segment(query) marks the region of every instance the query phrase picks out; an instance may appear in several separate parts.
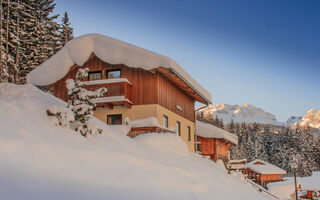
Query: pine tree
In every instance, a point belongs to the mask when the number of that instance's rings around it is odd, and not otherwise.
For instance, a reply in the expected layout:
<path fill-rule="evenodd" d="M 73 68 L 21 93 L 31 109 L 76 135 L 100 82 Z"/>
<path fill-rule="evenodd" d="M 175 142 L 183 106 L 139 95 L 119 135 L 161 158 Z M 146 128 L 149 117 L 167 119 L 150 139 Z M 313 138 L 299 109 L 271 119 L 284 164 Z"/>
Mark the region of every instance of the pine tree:
<path fill-rule="evenodd" d="M 218 125 L 219 128 L 224 129 L 224 124 L 222 119 L 220 119 Z"/>
<path fill-rule="evenodd" d="M 106 88 L 100 88 L 95 91 L 89 91 L 84 88 L 84 81 L 88 74 L 89 68 L 79 69 L 76 75 L 76 79 L 67 79 L 66 84 L 68 91 L 69 99 L 70 97 L 68 108 L 70 104 L 74 113 L 75 120 L 78 124 L 76 131 L 80 132 L 82 136 L 87 136 L 88 134 L 92 134 L 88 126 L 88 122 L 90 118 L 91 118 L 93 114 L 93 110 L 96 105 L 93 101 L 94 99 L 103 95 L 107 90 Z"/>
<path fill-rule="evenodd" d="M 231 121 L 229 125 L 228 130 L 230 133 L 235 133 L 235 125 L 233 119 L 231 119 Z"/>
<path fill-rule="evenodd" d="M 20 5 L 24 8 L 20 10 L 21 19 L 20 34 L 20 52 L 21 52 L 19 60 L 19 83 L 26 83 L 26 75 L 33 69 L 39 65 L 34 61 L 38 59 L 36 57 L 38 51 L 36 47 L 36 44 L 38 40 L 37 33 L 37 24 L 35 4 L 34 0 L 23 0 Z"/>
<path fill-rule="evenodd" d="M 72 39 L 73 39 L 73 30 L 70 26 L 70 24 L 71 24 L 69 20 L 68 14 L 69 13 L 65 12 L 61 22 L 61 28 L 59 36 L 60 34 L 60 43 L 62 47 L 69 41 Z"/>
<path fill-rule="evenodd" d="M 220 120 L 219 119 L 217 115 L 216 115 L 214 120 L 213 121 L 213 125 L 217 127 L 219 127 Z"/>
<path fill-rule="evenodd" d="M 36 33 L 38 34 L 37 39 L 35 43 L 36 49 L 37 50 L 36 54 L 35 66 L 42 64 L 46 60 L 56 53 L 60 49 L 59 40 L 59 24 L 55 21 L 59 15 L 50 16 L 53 11 L 55 7 L 54 0 L 34 0 L 34 4 L 36 11 Z"/>

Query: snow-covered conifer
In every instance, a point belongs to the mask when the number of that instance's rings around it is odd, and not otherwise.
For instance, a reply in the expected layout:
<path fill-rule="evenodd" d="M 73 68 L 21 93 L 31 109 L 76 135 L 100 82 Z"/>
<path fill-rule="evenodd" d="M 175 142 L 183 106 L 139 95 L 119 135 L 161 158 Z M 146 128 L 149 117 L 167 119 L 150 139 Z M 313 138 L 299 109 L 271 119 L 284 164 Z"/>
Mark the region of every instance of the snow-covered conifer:
<path fill-rule="evenodd" d="M 71 24 L 69 20 L 68 14 L 69 13 L 65 12 L 63 17 L 61 21 L 60 39 L 60 43 L 62 47 L 70 40 L 73 39 L 73 30 L 70 26 L 70 24 Z"/>
<path fill-rule="evenodd" d="M 72 110 L 74 113 L 75 120 L 78 124 L 78 126 L 75 130 L 79 131 L 83 136 L 87 136 L 88 134 L 92 134 L 92 131 L 88 125 L 88 120 L 92 117 L 93 113 L 93 109 L 95 108 L 96 104 L 94 103 L 94 99 L 103 95 L 107 90 L 106 88 L 100 88 L 95 91 L 90 91 L 84 88 L 84 83 L 85 79 L 88 75 L 89 68 L 85 68 L 83 69 L 79 69 L 76 75 L 75 80 L 69 78 L 66 82 L 66 86 L 68 90 L 68 94 L 70 99 L 68 104 L 72 106 Z"/>

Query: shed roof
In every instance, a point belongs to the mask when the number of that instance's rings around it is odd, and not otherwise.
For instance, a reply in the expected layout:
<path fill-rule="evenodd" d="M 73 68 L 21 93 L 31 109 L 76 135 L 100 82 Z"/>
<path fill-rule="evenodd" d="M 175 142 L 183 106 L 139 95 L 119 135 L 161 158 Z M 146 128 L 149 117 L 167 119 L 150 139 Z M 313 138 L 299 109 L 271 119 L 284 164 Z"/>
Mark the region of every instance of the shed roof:
<path fill-rule="evenodd" d="M 260 174 L 286 174 L 286 171 L 274 165 L 264 161 L 257 159 L 258 160 L 254 160 L 246 164 L 247 168 L 251 169 L 251 170 L 256 172 Z"/>

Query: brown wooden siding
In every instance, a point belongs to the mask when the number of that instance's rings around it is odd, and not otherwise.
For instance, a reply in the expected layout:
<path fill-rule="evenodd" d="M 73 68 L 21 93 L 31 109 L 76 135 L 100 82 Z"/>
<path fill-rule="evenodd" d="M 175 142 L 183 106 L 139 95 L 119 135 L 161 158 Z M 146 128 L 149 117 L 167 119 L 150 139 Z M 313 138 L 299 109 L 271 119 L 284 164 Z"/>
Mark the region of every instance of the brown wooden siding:
<path fill-rule="evenodd" d="M 247 174 L 249 179 L 253 179 L 255 181 L 259 184 L 265 187 L 266 187 L 267 183 L 271 182 L 280 181 L 282 180 L 281 174 L 261 174 L 254 171 L 248 168 L 246 168 L 244 172 L 246 174 Z"/>
<path fill-rule="evenodd" d="M 85 68 L 88 67 L 90 72 L 98 71 L 102 71 L 102 79 L 106 79 L 106 71 L 108 70 L 121 69 L 121 78 L 127 78 L 132 84 L 132 88 L 129 90 L 124 90 L 131 94 L 127 94 L 131 97 L 130 99 L 134 105 L 151 104 L 158 104 L 191 121 L 195 122 L 194 102 L 193 98 L 186 94 L 180 89 L 158 72 L 154 72 L 138 68 L 131 68 L 121 64 L 114 65 L 106 63 L 93 55 L 90 58 L 81 68 Z M 74 65 L 66 76 L 54 84 L 54 95 L 66 101 L 67 101 L 67 97 L 66 80 L 70 78 L 74 79 L 78 70 L 81 67 Z M 178 110 L 176 105 L 181 106 L 182 111 Z M 89 88 L 95 88 L 97 87 L 91 86 Z M 114 92 L 120 92 L 115 90 L 114 90 Z M 107 94 L 109 97 L 111 94 Z"/>
<path fill-rule="evenodd" d="M 224 144 L 225 142 L 226 141 L 216 138 L 206 138 L 199 136 L 197 136 L 197 142 L 201 142 L 200 143 L 201 150 L 200 148 L 201 155 L 211 156 L 210 157 L 211 159 L 215 161 L 218 159 L 221 159 L 225 161 L 228 159 L 228 152 L 230 148 L 231 144 L 229 143 Z"/>
<path fill-rule="evenodd" d="M 182 91 L 168 80 L 160 74 L 158 74 L 159 90 L 159 96 L 158 94 L 159 99 L 158 101 L 160 105 L 176 113 L 177 114 L 182 116 L 194 122 L 195 121 L 194 100 L 189 96 Z M 181 107 L 182 111 L 177 108 L 177 105 Z"/>

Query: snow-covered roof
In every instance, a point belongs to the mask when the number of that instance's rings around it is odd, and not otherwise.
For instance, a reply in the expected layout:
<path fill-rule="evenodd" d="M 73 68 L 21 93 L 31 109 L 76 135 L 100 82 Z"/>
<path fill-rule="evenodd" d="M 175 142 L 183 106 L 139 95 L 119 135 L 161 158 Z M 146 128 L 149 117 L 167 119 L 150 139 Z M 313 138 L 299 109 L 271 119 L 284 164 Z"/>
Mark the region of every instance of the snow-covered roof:
<path fill-rule="evenodd" d="M 134 104 L 131 101 L 124 96 L 112 96 L 108 97 L 99 97 L 93 100 L 94 103 L 101 103 L 116 102 L 120 102 L 125 101 L 131 104 Z"/>
<path fill-rule="evenodd" d="M 242 163 L 246 163 L 247 161 L 247 159 L 239 159 L 237 160 L 229 160 L 229 164 Z"/>
<path fill-rule="evenodd" d="M 199 136 L 207 138 L 219 138 L 224 139 L 233 143 L 234 144 L 238 144 L 238 137 L 235 135 L 227 131 L 212 125 L 207 123 L 202 122 L 197 120 L 196 123 L 196 134 Z"/>
<path fill-rule="evenodd" d="M 230 163 L 230 165 L 231 169 L 235 170 L 239 170 L 247 168 L 246 167 L 246 165 L 244 164 L 238 164 Z"/>
<path fill-rule="evenodd" d="M 173 60 L 169 58 L 130 44 L 99 34 L 88 34 L 76 38 L 70 41 L 56 54 L 28 74 L 27 79 L 31 84 L 39 86 L 44 86 L 52 84 L 64 77 L 68 72 L 71 67 L 75 64 L 81 66 L 87 61 L 92 53 L 93 53 L 100 59 L 111 64 L 123 64 L 129 67 L 142 68 L 146 70 L 151 70 L 160 67 L 164 67 L 170 69 L 174 72 L 179 74 L 200 96 L 210 103 L 211 101 L 211 94 L 203 88 L 180 66 Z"/>
<path fill-rule="evenodd" d="M 131 84 L 126 78 L 114 78 L 112 79 L 105 79 L 97 80 L 85 81 L 84 84 L 87 85 L 96 85 L 101 84 L 116 83 L 120 83 L 125 82 Z"/>
<path fill-rule="evenodd" d="M 286 174 L 286 171 L 276 166 L 264 161 L 257 159 L 258 160 L 254 160 L 246 164 L 247 168 L 248 168 L 260 174 Z"/>
<path fill-rule="evenodd" d="M 132 120 L 130 121 L 132 129 L 133 128 L 150 127 L 160 127 L 162 128 L 158 122 L 158 120 L 154 117 L 147 117 L 149 118 L 145 118 L 136 120 Z"/>

